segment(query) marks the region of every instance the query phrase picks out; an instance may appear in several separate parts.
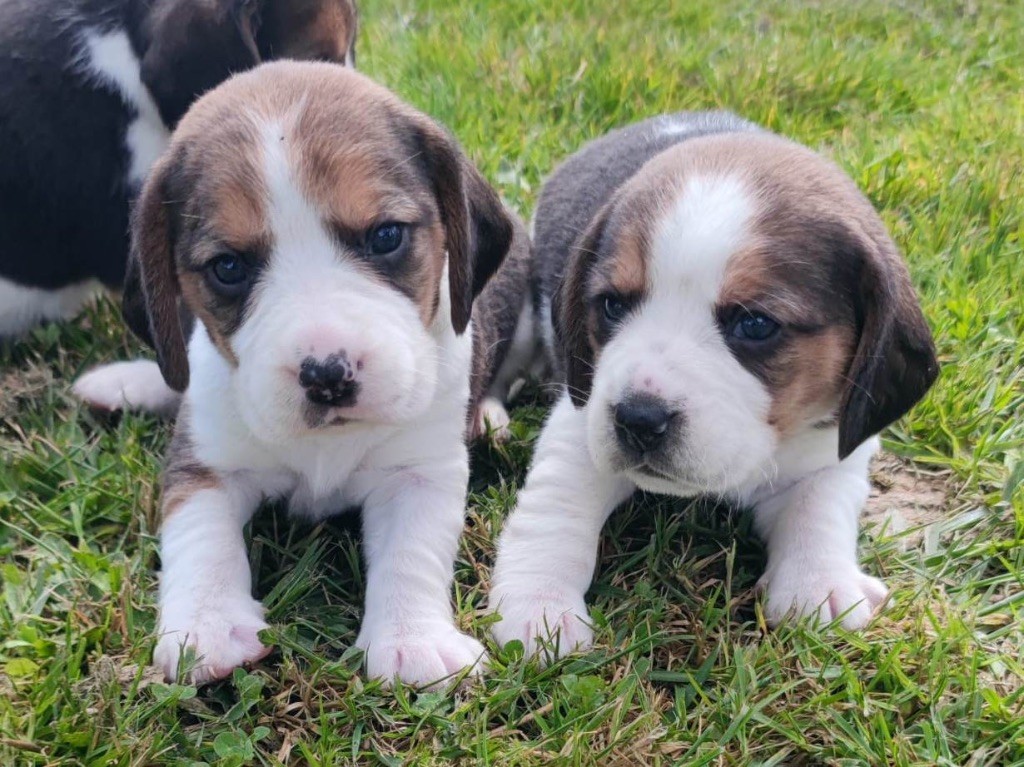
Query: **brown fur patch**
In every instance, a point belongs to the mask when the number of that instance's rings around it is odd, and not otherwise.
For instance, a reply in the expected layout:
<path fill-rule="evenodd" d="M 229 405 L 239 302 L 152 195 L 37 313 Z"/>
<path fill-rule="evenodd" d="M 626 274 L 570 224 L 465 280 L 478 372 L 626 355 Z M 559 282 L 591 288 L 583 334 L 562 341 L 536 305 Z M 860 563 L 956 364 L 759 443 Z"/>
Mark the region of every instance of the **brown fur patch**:
<path fill-rule="evenodd" d="M 272 0 L 265 8 L 263 14 L 263 28 L 259 36 L 260 45 L 266 58 L 303 59 L 344 62 L 350 50 L 354 50 L 357 28 L 357 10 L 353 0 Z"/>
<path fill-rule="evenodd" d="M 163 520 L 167 519 L 183 504 L 199 491 L 219 488 L 219 481 L 214 472 L 198 460 L 195 456 L 190 431 L 190 412 L 184 404 L 178 414 L 174 433 L 168 450 L 163 478 L 163 485 L 161 505 Z"/>
<path fill-rule="evenodd" d="M 854 348 L 854 329 L 843 325 L 834 325 L 816 334 L 799 336 L 789 345 L 777 365 L 787 369 L 781 381 L 774 387 L 770 386 L 772 401 L 768 421 L 780 438 L 784 438 L 833 412 L 845 386 L 845 376 Z"/>

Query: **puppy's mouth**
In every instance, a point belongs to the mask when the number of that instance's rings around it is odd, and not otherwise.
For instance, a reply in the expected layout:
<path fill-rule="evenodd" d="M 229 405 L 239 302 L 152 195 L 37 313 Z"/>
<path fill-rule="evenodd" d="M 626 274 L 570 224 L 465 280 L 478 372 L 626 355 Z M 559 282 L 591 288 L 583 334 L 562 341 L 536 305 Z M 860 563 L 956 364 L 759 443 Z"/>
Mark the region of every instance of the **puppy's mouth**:
<path fill-rule="evenodd" d="M 684 472 L 680 472 L 677 467 L 665 467 L 656 462 L 649 460 L 644 460 L 625 469 L 624 473 L 631 475 L 634 481 L 641 487 L 645 486 L 644 480 L 654 480 L 658 485 L 645 488 L 662 492 L 670 492 L 674 494 L 699 495 L 709 492 L 709 488 L 707 482 Z"/>
<path fill-rule="evenodd" d="M 318 430 L 330 428 L 342 427 L 356 421 L 355 419 L 345 413 L 346 409 L 328 405 L 306 402 L 303 406 L 302 417 L 306 427 L 312 430 Z"/>

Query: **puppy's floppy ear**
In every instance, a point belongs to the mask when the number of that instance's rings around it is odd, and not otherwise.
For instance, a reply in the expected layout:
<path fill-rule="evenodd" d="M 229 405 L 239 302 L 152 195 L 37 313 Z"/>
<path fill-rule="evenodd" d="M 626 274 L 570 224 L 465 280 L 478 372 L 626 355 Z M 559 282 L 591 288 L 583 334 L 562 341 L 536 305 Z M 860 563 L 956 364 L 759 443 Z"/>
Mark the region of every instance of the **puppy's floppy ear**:
<path fill-rule="evenodd" d="M 509 249 L 513 234 L 513 225 L 496 192 L 464 156 L 453 138 L 434 124 L 423 126 L 420 135 L 422 149 L 442 217 L 447 252 L 452 324 L 458 335 L 465 331 L 471 317 L 473 301 L 500 266 Z"/>
<path fill-rule="evenodd" d="M 358 11 L 354 0 L 266 0 L 263 8 L 262 23 L 256 38 L 263 60 L 278 59 L 317 60 L 339 63 L 355 68 L 355 50 L 358 27 Z"/>
<path fill-rule="evenodd" d="M 869 437 L 879 432 L 908 411 L 928 390 L 938 375 L 938 365 L 931 333 L 921 310 L 905 263 L 879 220 L 876 226 L 854 227 L 853 237 L 859 260 L 859 280 L 854 290 L 854 303 L 861 329 L 858 344 L 847 376 L 848 384 L 841 401 L 839 413 L 839 459 L 845 458 Z"/>
<path fill-rule="evenodd" d="M 147 30 L 147 43 L 141 62 L 141 79 L 153 95 L 164 122 L 173 127 L 195 99 L 233 74 L 250 68 L 260 63 L 261 59 L 256 39 L 264 0 L 151 0 L 140 5 L 150 15 L 142 22 Z"/>
<path fill-rule="evenodd" d="M 556 335 L 565 359 L 568 390 L 573 403 L 578 407 L 584 405 L 588 400 L 592 385 L 595 351 L 591 342 L 587 321 L 587 283 L 601 246 L 611 207 L 609 202 L 598 212 L 582 235 L 573 244 L 560 285 L 552 297 L 552 319 Z"/>
<path fill-rule="evenodd" d="M 166 154 L 151 171 L 132 215 L 131 246 L 122 301 L 123 314 L 128 325 L 142 340 L 155 348 L 160 369 L 167 384 L 176 391 L 185 391 L 189 380 L 189 369 L 185 339 L 178 304 L 180 289 L 175 263 L 172 221 L 173 210 L 167 194 L 167 182 L 171 160 Z"/>

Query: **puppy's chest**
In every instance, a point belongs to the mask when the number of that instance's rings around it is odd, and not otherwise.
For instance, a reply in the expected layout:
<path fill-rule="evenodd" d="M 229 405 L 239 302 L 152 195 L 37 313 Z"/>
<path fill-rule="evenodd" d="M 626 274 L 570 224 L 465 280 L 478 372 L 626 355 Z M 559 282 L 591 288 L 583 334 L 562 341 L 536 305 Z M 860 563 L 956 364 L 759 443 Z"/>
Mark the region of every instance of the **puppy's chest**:
<path fill-rule="evenodd" d="M 293 446 L 277 456 L 278 466 L 267 471 L 254 472 L 254 480 L 261 485 L 265 495 L 285 500 L 290 513 L 316 520 L 348 510 L 362 504 L 371 485 L 373 471 L 368 467 L 370 448 L 358 441 L 354 444 L 326 444 L 319 446 Z"/>

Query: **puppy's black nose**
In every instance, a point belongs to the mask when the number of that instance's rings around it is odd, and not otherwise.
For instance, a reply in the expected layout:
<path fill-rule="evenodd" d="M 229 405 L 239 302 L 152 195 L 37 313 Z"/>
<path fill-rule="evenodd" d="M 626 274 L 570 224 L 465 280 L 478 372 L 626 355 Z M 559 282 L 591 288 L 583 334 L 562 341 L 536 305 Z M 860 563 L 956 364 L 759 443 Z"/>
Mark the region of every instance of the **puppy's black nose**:
<path fill-rule="evenodd" d="M 360 384 L 355 380 L 355 371 L 344 353 L 330 355 L 322 361 L 309 356 L 300 364 L 299 383 L 306 391 L 306 396 L 309 401 L 317 404 L 335 407 L 352 406 L 355 402 Z"/>
<path fill-rule="evenodd" d="M 640 453 L 649 452 L 658 448 L 667 436 L 671 422 L 677 414 L 669 409 L 663 400 L 649 395 L 631 395 L 614 407 L 615 432 L 620 443 Z"/>

